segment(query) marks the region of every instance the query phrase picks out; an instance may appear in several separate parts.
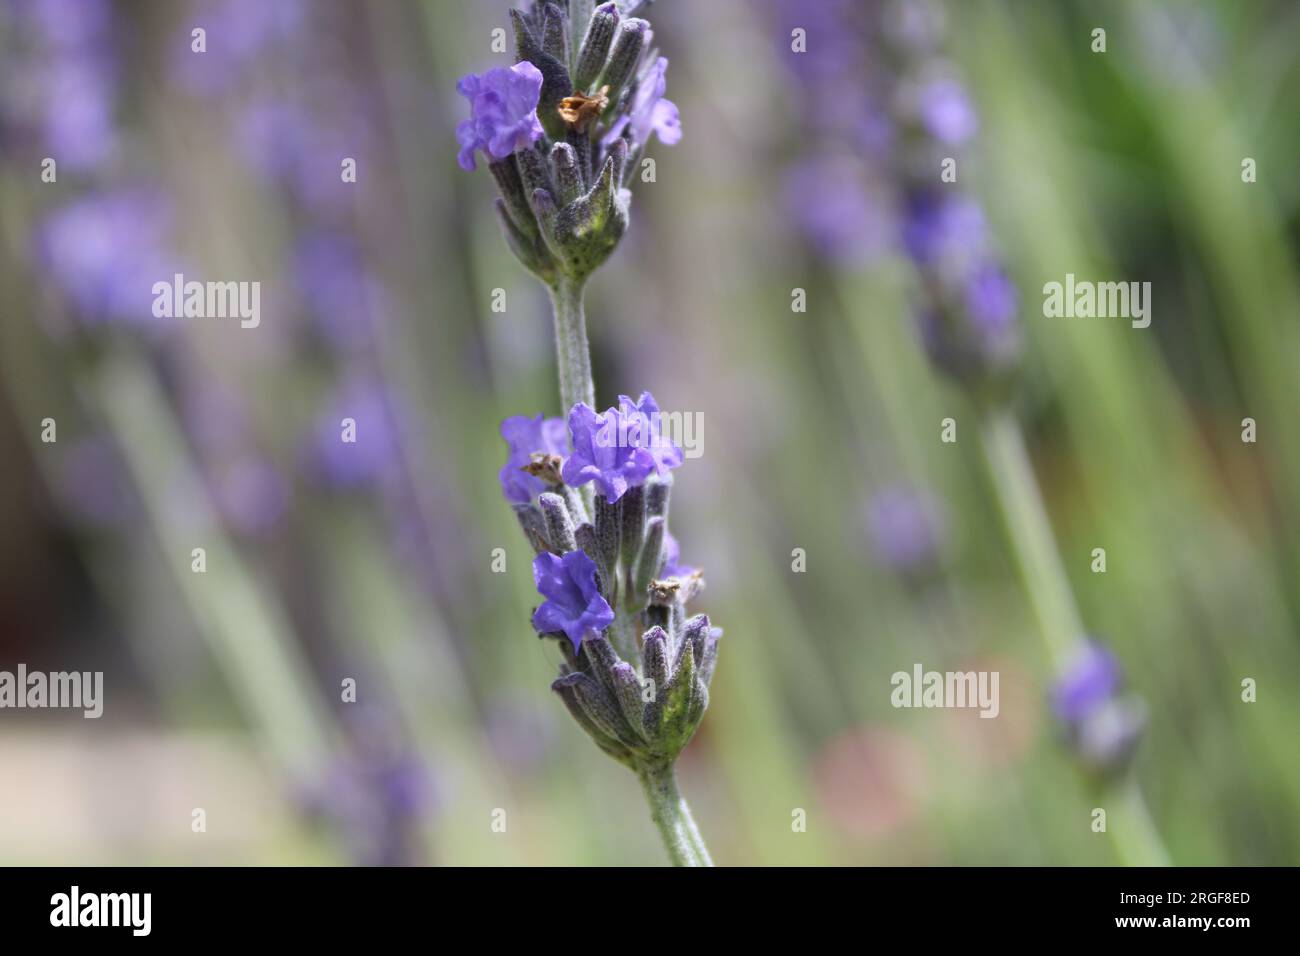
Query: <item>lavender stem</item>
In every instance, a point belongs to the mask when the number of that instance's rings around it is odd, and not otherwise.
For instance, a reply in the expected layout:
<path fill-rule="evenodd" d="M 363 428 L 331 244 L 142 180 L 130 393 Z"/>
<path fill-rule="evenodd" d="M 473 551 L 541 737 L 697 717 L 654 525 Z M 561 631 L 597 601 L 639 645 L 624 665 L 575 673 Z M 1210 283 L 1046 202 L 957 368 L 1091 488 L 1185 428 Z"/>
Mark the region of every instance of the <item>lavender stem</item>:
<path fill-rule="evenodd" d="M 581 281 L 561 276 L 551 288 L 562 410 L 565 416 L 579 401 L 595 408 L 595 397 L 586 329 L 583 297 L 585 284 Z"/>
<path fill-rule="evenodd" d="M 713 866 L 712 860 L 692 817 L 689 807 L 678 789 L 674 767 L 671 763 L 657 767 L 642 768 L 639 775 L 651 810 L 651 817 L 660 832 L 673 866 Z"/>
<path fill-rule="evenodd" d="M 1008 410 L 991 412 L 982 423 L 981 439 L 1003 515 L 1024 582 L 1055 670 L 1063 670 L 1072 648 L 1084 635 L 1082 620 L 1066 575 L 1019 424 Z M 1138 781 L 1131 770 L 1108 788 L 1106 798 L 1120 808 L 1120 828 L 1106 828 L 1119 858 L 1127 866 L 1170 866 L 1168 854 L 1151 818 Z"/>

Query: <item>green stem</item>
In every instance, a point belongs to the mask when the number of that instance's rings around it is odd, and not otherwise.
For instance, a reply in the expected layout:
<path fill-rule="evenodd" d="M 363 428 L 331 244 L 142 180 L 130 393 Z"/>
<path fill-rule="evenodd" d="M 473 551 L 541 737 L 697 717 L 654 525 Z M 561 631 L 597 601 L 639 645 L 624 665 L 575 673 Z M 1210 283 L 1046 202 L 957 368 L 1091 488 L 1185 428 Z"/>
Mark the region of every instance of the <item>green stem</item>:
<path fill-rule="evenodd" d="M 1084 639 L 1084 626 L 1060 556 L 1019 424 L 1008 410 L 990 412 L 982 421 L 981 438 L 996 494 L 1024 583 L 1055 671 L 1061 671 L 1067 665 L 1072 648 Z M 1169 866 L 1169 856 L 1154 825 L 1137 781 L 1130 770 L 1107 791 L 1107 800 L 1118 805 L 1120 828 L 1106 827 L 1119 859 L 1128 866 Z"/>
<path fill-rule="evenodd" d="M 1067 663 L 1070 649 L 1085 633 L 1054 538 L 1018 423 L 1007 411 L 997 411 L 986 417 L 982 425 L 981 438 L 1004 519 L 1027 592 L 1054 666 L 1060 671 Z"/>
<path fill-rule="evenodd" d="M 671 862 L 676 866 L 713 866 L 712 861 L 685 800 L 679 792 L 673 764 L 640 769 L 639 774 L 650 808 L 652 819 L 660 832 Z"/>
<path fill-rule="evenodd" d="M 553 309 L 562 416 L 566 421 L 570 411 L 580 401 L 595 409 L 595 394 L 586 329 L 584 303 L 584 281 L 560 276 L 550 290 Z M 580 493 L 589 515 L 594 515 L 594 487 L 589 484 L 580 489 Z"/>
<path fill-rule="evenodd" d="M 1122 862 L 1127 866 L 1170 866 L 1170 860 L 1155 825 L 1138 782 L 1130 772 L 1108 789 L 1105 799 L 1119 807 L 1120 813 L 1118 817 L 1119 829 L 1114 831 L 1113 843 Z M 1110 820 L 1106 829 L 1111 833 Z"/>
<path fill-rule="evenodd" d="M 595 397 L 586 329 L 583 299 L 583 282 L 562 277 L 551 287 L 562 410 L 564 417 L 579 401 L 595 408 Z"/>

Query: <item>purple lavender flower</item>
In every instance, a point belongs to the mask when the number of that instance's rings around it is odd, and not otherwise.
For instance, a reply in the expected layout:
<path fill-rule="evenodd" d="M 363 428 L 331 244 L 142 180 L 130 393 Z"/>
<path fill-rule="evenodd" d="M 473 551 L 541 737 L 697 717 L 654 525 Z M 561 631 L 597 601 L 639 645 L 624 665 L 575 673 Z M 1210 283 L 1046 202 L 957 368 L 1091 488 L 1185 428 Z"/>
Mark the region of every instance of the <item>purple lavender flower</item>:
<path fill-rule="evenodd" d="M 373 136 L 367 111 L 374 112 L 364 94 L 348 91 L 334 97 L 329 115 L 288 98 L 259 98 L 242 107 L 237 117 L 235 141 L 242 159 L 262 178 L 291 195 L 309 209 L 330 215 L 340 215 L 351 208 L 353 199 L 347 188 L 340 188 L 338 160 L 325 161 L 324 157 L 355 156 Z"/>
<path fill-rule="evenodd" d="M 664 545 L 664 562 L 661 574 L 662 578 L 689 578 L 699 570 L 695 567 L 685 565 L 680 562 L 680 545 L 676 537 L 669 532 L 665 532 Z"/>
<path fill-rule="evenodd" d="M 1119 691 L 1122 679 L 1119 663 L 1112 653 L 1098 643 L 1090 642 L 1076 655 L 1053 689 L 1053 708 L 1058 718 L 1066 724 L 1075 724 L 1085 719 Z"/>
<path fill-rule="evenodd" d="M 1053 688 L 1053 709 L 1065 728 L 1068 742 L 1088 769 L 1105 773 L 1122 769 L 1134 752 L 1146 723 L 1146 711 L 1140 700 L 1121 695 L 1122 674 L 1118 661 L 1107 649 L 1091 641 L 1077 655 Z"/>
<path fill-rule="evenodd" d="M 577 550 L 566 553 L 562 558 L 550 552 L 539 554 L 533 562 L 534 581 L 539 592 L 548 599 L 533 613 L 532 624 L 539 633 L 564 633 L 573 644 L 575 654 L 580 648 L 583 640 L 590 636 L 597 636 L 613 621 L 614 613 L 607 601 L 600 595 L 596 580 L 596 565 L 584 551 Z"/>
<path fill-rule="evenodd" d="M 36 256 L 56 286 L 63 291 L 80 320 L 89 324 L 115 320 L 144 325 L 154 323 L 152 283 L 169 278 L 176 270 L 167 249 L 168 211 L 162 198 L 145 189 L 120 189 L 74 201 L 55 210 L 39 228 L 36 237 Z"/>
<path fill-rule="evenodd" d="M 116 147 L 117 137 L 111 92 L 113 88 L 113 70 L 105 55 L 60 55 L 36 71 L 44 74 L 41 82 L 49 97 L 41 121 L 41 134 L 45 147 L 67 168 L 82 171 L 90 170 L 106 161 Z"/>
<path fill-rule="evenodd" d="M 527 504 L 548 488 L 547 482 L 522 470 L 529 464 L 534 453 L 563 456 L 567 450 L 567 442 L 563 420 L 538 414 L 534 419 L 523 416 L 513 416 L 502 421 L 500 431 L 509 448 L 507 461 L 499 473 L 500 484 L 508 502 L 521 504 Z"/>
<path fill-rule="evenodd" d="M 470 74 L 460 79 L 456 90 L 470 102 L 471 118 L 459 124 L 456 133 L 460 148 L 458 161 L 461 168 L 473 171 L 476 167 L 475 152 L 481 148 L 490 161 L 501 161 L 517 150 L 529 146 L 541 136 L 543 131 L 536 112 L 542 85 L 542 74 L 532 63 L 522 61 L 509 68 L 494 68 L 480 75 Z"/>
<path fill-rule="evenodd" d="M 965 271 L 964 265 L 986 254 L 989 238 L 986 220 L 979 204 L 966 197 L 949 198 L 933 190 L 915 190 L 907 197 L 902 237 L 909 253 L 922 267 L 946 267 Z"/>
<path fill-rule="evenodd" d="M 360 248 L 352 237 L 341 232 L 318 230 L 309 234 L 300 241 L 294 253 L 294 269 L 303 300 L 324 336 L 337 348 L 347 351 L 364 349 L 372 343 L 376 317 L 385 313 L 388 305 L 386 289 L 366 267 Z"/>
<path fill-rule="evenodd" d="M 603 141 L 607 146 L 622 135 L 626 128 L 630 131 L 632 148 L 646 144 L 652 134 L 656 134 L 664 145 L 673 145 L 680 141 L 682 134 L 678 108 L 672 101 L 665 98 L 668 59 L 660 56 L 640 77 L 629 111 L 621 116 L 611 127 Z"/>
<path fill-rule="evenodd" d="M 246 66 L 281 43 L 287 43 L 300 34 L 307 18 L 308 6 L 304 0 L 278 0 L 270 4 L 262 0 L 218 0 L 203 5 L 194 23 L 187 17 L 173 42 L 170 67 L 173 78 L 190 93 L 202 96 L 220 95 L 234 88 L 246 74 Z M 206 29 L 206 49 L 202 54 L 192 51 L 190 31 L 196 24 Z"/>
<path fill-rule="evenodd" d="M 858 266 L 874 260 L 882 253 L 892 235 L 888 219 L 876 198 L 869 193 L 860 159 L 847 155 L 818 157 L 801 161 L 787 170 L 783 196 L 785 207 L 817 252 L 845 266 Z"/>
<path fill-rule="evenodd" d="M 956 145 L 963 143 L 973 136 L 978 126 L 976 113 L 963 87 L 957 82 L 949 78 L 940 78 L 928 82 L 920 92 L 920 112 L 922 122 L 930 135 L 941 143 Z"/>
<path fill-rule="evenodd" d="M 383 382 L 364 376 L 346 381 L 339 387 L 326 412 L 317 423 L 308 453 L 310 463 L 317 470 L 319 479 L 326 485 L 343 490 L 356 490 L 383 481 L 401 468 L 401 433 L 398 412 Z M 343 419 L 351 419 L 355 424 L 354 441 L 344 441 Z"/>
<path fill-rule="evenodd" d="M 608 503 L 616 502 L 629 488 L 643 485 L 651 474 L 662 475 L 681 465 L 683 458 L 681 448 L 662 434 L 659 409 L 650 392 L 644 392 L 635 404 L 627 395 L 619 395 L 619 406 L 599 415 L 583 402 L 575 405 L 568 417 L 574 451 L 562 468 L 566 484 L 577 486 L 593 481 Z"/>
<path fill-rule="evenodd" d="M 1017 319 L 1018 303 L 1015 287 L 1002 269 L 994 264 L 978 268 L 968 279 L 965 288 L 966 313 L 975 336 L 978 349 L 991 366 L 1000 367 L 1012 364 L 1019 355 L 1021 344 L 1021 330 Z"/>
<path fill-rule="evenodd" d="M 920 489 L 904 486 L 895 486 L 879 492 L 870 500 L 868 517 L 874 549 L 881 562 L 890 568 L 904 574 L 912 574 L 929 569 L 937 560 L 944 535 L 942 515 L 934 498 Z"/>

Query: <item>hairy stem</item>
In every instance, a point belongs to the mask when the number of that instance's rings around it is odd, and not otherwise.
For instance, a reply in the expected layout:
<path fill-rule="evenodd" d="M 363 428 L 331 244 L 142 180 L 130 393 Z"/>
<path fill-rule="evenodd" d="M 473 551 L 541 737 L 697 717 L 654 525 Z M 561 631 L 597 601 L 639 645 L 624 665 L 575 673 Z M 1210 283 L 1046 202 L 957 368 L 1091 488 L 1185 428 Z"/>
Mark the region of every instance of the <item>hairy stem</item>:
<path fill-rule="evenodd" d="M 586 329 L 584 303 L 584 281 L 561 276 L 550 289 L 553 310 L 561 404 L 561 417 L 567 421 L 570 410 L 580 401 L 595 409 L 595 394 Z M 580 493 L 589 515 L 594 515 L 594 487 L 589 484 L 581 489 Z"/>
<path fill-rule="evenodd" d="M 561 277 L 551 289 L 561 398 L 562 414 L 566 417 L 574 405 L 582 401 L 594 408 L 595 400 L 583 301 L 584 289 L 583 282 Z"/>
<path fill-rule="evenodd" d="M 713 866 L 712 860 L 692 817 L 689 807 L 679 791 L 673 765 L 668 764 L 662 766 L 642 768 L 639 774 L 651 812 L 652 819 L 660 832 L 671 862 L 676 866 Z"/>

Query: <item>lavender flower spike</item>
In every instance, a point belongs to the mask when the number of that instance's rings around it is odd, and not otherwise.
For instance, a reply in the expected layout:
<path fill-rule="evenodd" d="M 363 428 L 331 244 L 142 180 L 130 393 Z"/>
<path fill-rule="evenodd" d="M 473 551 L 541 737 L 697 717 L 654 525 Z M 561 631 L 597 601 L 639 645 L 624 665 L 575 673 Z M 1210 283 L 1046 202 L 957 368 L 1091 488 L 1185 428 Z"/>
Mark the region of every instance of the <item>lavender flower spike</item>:
<path fill-rule="evenodd" d="M 460 167 L 470 172 L 476 168 L 475 152 L 481 149 L 491 161 L 505 160 L 518 150 L 532 145 L 543 133 L 536 112 L 542 85 L 542 73 L 532 64 L 524 60 L 510 68 L 494 68 L 480 75 L 469 74 L 458 81 L 457 90 L 471 102 L 471 118 L 458 125 L 456 133 L 460 146 L 458 160 Z"/>
<path fill-rule="evenodd" d="M 644 392 L 637 402 L 621 394 L 619 406 L 599 415 L 583 402 L 575 406 L 568 417 L 574 452 L 564 465 L 563 476 L 566 483 L 577 486 L 592 481 L 608 503 L 617 502 L 629 488 L 642 486 L 651 475 L 664 475 L 682 464 L 683 452 L 678 446 L 662 434 L 659 407 L 649 392 Z"/>
<path fill-rule="evenodd" d="M 538 555 L 533 562 L 534 580 L 539 592 L 548 599 L 533 614 L 532 625 L 540 634 L 564 633 L 572 643 L 575 654 L 580 650 L 584 639 L 597 636 L 614 621 L 614 612 L 599 592 L 596 580 L 596 565 L 582 550 L 575 550 L 561 557 L 549 552 Z"/>
<path fill-rule="evenodd" d="M 477 150 L 485 152 L 499 195 L 494 205 L 511 252 L 549 288 L 553 312 L 561 408 L 567 411 L 571 454 L 555 418 L 507 418 L 501 429 L 511 449 L 500 483 L 537 555 L 533 565 L 535 584 L 546 600 L 531 616 L 536 631 L 559 638 L 564 660 L 552 688 L 597 748 L 636 772 L 671 861 L 677 865 L 712 865 L 708 850 L 676 785 L 675 762 L 704 718 L 720 630 L 709 628 L 706 617 L 686 618 L 686 603 L 703 588 L 702 575 L 665 560 L 670 472 L 682 464 L 683 451 L 661 432 L 658 406 L 648 392 L 598 414 L 586 330 L 584 285 L 617 246 L 629 225 L 631 163 L 653 133 L 670 146 L 681 136 L 677 107 L 664 98 L 667 61 L 652 51 L 650 24 L 629 15 L 646 4 L 587 0 L 531 0 L 510 13 L 516 41 L 516 67 L 464 78 L 459 89 L 471 101 L 471 118 L 458 127 L 461 166 L 472 170 Z M 665 568 L 689 573 L 688 578 L 657 579 Z"/>
<path fill-rule="evenodd" d="M 1146 724 L 1146 709 L 1140 700 L 1122 693 L 1123 678 L 1119 663 L 1112 653 L 1100 644 L 1091 641 L 1077 653 L 1053 689 L 1053 709 L 1064 727 L 1067 741 L 1087 770 L 1103 775 L 1114 774 L 1126 768 L 1136 748 Z"/>

